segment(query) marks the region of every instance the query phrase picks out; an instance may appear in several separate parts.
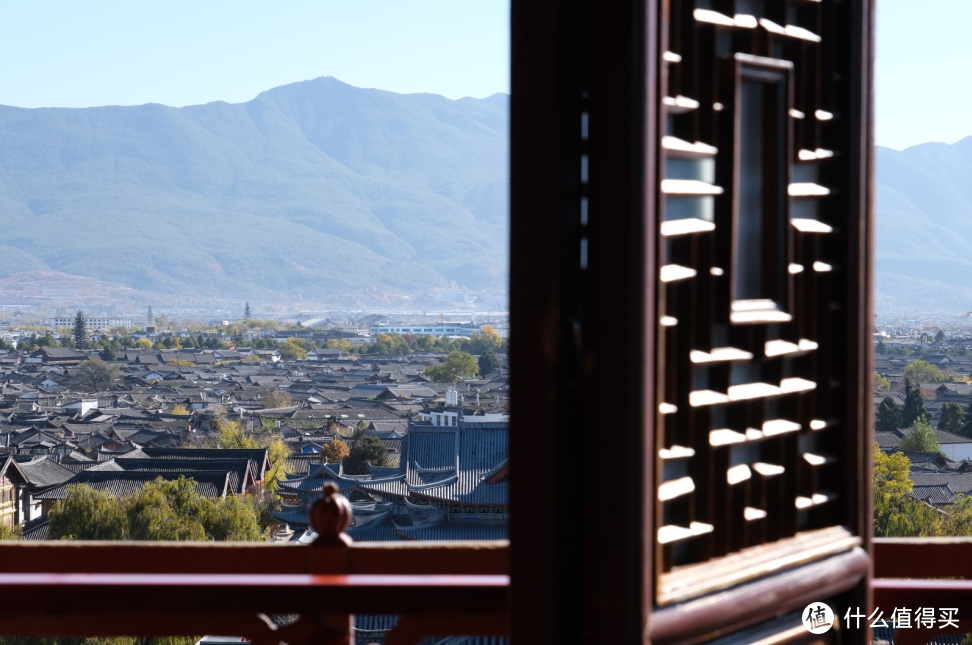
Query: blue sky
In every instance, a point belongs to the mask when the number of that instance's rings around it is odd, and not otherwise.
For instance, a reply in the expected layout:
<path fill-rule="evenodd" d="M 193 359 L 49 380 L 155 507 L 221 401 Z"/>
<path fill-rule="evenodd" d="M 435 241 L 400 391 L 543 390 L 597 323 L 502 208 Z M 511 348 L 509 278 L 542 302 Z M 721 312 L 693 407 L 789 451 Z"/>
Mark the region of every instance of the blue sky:
<path fill-rule="evenodd" d="M 243 102 L 269 88 L 320 76 L 333 76 L 354 85 L 403 92 L 432 92 L 455 98 L 509 92 L 509 0 L 200 0 L 23 0 L 0 5 L 0 105 L 79 107 L 110 104 L 127 105 L 154 102 L 177 106 L 220 100 Z"/>
<path fill-rule="evenodd" d="M 972 0 L 877 0 L 876 113 L 875 135 L 877 144 L 899 149 L 920 143 L 933 141 L 951 143 L 972 134 L 972 37 L 968 28 L 972 21 Z"/>
<path fill-rule="evenodd" d="M 123 0 L 32 0 L 4 3 L 0 10 L 0 104 L 28 107 L 158 103 L 178 106 L 217 100 L 243 102 L 268 88 L 329 74 L 353 85 L 403 92 L 432 92 L 455 98 L 509 91 L 509 0 L 261 0 Z M 952 142 L 972 134 L 972 82 L 968 82 L 972 51 L 972 0 L 923 0 L 918 11 L 914 0 L 879 0 L 878 9 L 876 141 L 880 145 L 899 148 L 930 141 Z"/>

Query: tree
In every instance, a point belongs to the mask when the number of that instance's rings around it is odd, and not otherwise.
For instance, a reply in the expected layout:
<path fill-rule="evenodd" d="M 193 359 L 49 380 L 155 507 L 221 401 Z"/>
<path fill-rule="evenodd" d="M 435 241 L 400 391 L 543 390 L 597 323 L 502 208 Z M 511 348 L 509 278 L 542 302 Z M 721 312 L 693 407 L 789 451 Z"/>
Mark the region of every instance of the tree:
<path fill-rule="evenodd" d="M 4 541 L 21 540 L 23 531 L 22 526 L 18 524 L 11 527 L 4 525 L 0 525 L 0 541 Z"/>
<path fill-rule="evenodd" d="M 154 319 L 153 316 L 153 309 L 151 305 L 149 305 L 147 309 L 147 311 L 146 320 L 148 325 L 152 325 Z"/>
<path fill-rule="evenodd" d="M 910 468 L 910 460 L 903 454 L 886 455 L 874 444 L 873 502 L 875 535 L 881 537 L 937 536 L 942 534 L 942 524 L 941 515 L 926 504 L 911 497 L 913 485 L 908 476 Z"/>
<path fill-rule="evenodd" d="M 136 343 L 137 348 L 142 349 L 153 349 L 153 344 L 150 340 L 146 338 L 142 338 Z"/>
<path fill-rule="evenodd" d="M 890 432 L 902 426 L 902 415 L 901 408 L 895 399 L 889 395 L 884 397 L 878 408 L 876 425 L 879 432 Z"/>
<path fill-rule="evenodd" d="M 94 392 L 102 390 L 109 389 L 114 381 L 121 377 L 121 372 L 118 366 L 114 365 L 110 365 L 100 358 L 91 358 L 81 362 L 78 366 L 76 373 L 80 380 Z"/>
<path fill-rule="evenodd" d="M 348 457 L 350 452 L 346 444 L 342 441 L 337 439 L 324 443 L 322 454 L 325 461 L 329 463 L 336 463 Z"/>
<path fill-rule="evenodd" d="M 478 363 L 472 355 L 466 352 L 457 350 L 450 352 L 441 364 L 427 368 L 425 374 L 432 382 L 447 383 L 455 383 L 465 377 L 476 375 Z"/>
<path fill-rule="evenodd" d="M 218 448 L 227 449 L 240 449 L 238 448 L 250 449 L 259 447 L 256 440 L 245 431 L 241 423 L 222 414 L 217 414 L 213 421 L 217 436 L 216 441 Z"/>
<path fill-rule="evenodd" d="M 876 353 L 879 355 L 884 355 L 886 351 L 885 343 L 883 339 L 879 339 L 876 348 Z"/>
<path fill-rule="evenodd" d="M 190 412 L 185 406 L 181 404 L 177 404 L 171 409 L 170 414 L 184 416 L 190 415 Z"/>
<path fill-rule="evenodd" d="M 926 383 L 939 382 L 943 380 L 943 374 L 941 370 L 928 362 L 923 360 L 919 360 L 907 366 L 904 371 L 905 378 L 917 383 Z"/>
<path fill-rule="evenodd" d="M 924 418 L 916 419 L 902 438 L 899 446 L 901 450 L 906 452 L 939 453 L 941 449 L 930 423 Z"/>
<path fill-rule="evenodd" d="M 263 445 L 268 451 L 268 458 L 271 464 L 270 468 L 265 475 L 265 486 L 266 490 L 272 493 L 276 492 L 280 480 L 283 479 L 286 473 L 286 462 L 290 455 L 290 450 L 279 436 L 270 440 Z"/>
<path fill-rule="evenodd" d="M 307 360 L 307 351 L 296 342 L 296 339 L 291 338 L 278 346 L 278 350 L 284 360 Z"/>
<path fill-rule="evenodd" d="M 493 349 L 487 349 L 480 355 L 478 360 L 479 374 L 484 376 L 492 373 L 499 369 L 500 364 Z"/>
<path fill-rule="evenodd" d="M 383 443 L 374 434 L 365 434 L 365 430 L 359 428 L 353 435 L 353 445 L 348 456 L 344 461 L 343 470 L 348 474 L 368 474 L 370 470 L 369 465 L 380 466 L 387 466 L 387 450 Z"/>
<path fill-rule="evenodd" d="M 181 476 L 176 480 L 166 481 L 160 477 L 146 484 L 131 498 L 118 498 L 106 492 L 98 491 L 86 485 L 69 485 L 67 497 L 55 503 L 50 513 L 49 535 L 52 539 L 131 540 L 166 540 L 189 541 L 214 540 L 258 540 L 262 538 L 257 512 L 251 499 L 228 498 L 213 500 L 199 494 L 194 480 Z"/>
<path fill-rule="evenodd" d="M 960 429 L 959 434 L 968 437 L 972 437 L 972 395 L 970 395 L 969 403 L 966 409 L 962 428 Z"/>
<path fill-rule="evenodd" d="M 945 335 L 943 331 L 944 330 L 940 330 L 936 333 L 935 337 L 935 341 L 940 342 L 944 341 L 945 339 Z"/>
<path fill-rule="evenodd" d="M 116 355 L 114 349 L 110 345 L 106 345 L 99 353 L 99 357 L 104 361 L 116 361 Z"/>
<path fill-rule="evenodd" d="M 888 392 L 890 389 L 890 383 L 887 378 L 884 377 L 878 373 L 874 371 L 873 378 L 873 383 L 875 391 L 880 392 Z"/>
<path fill-rule="evenodd" d="M 244 310 L 244 320 L 248 320 L 247 321 L 251 319 L 251 308 L 249 302 L 246 302 Z"/>
<path fill-rule="evenodd" d="M 276 388 L 270 388 L 264 392 L 264 409 L 271 409 L 284 408 L 290 406 L 293 402 L 292 398 L 288 393 Z"/>
<path fill-rule="evenodd" d="M 79 350 L 87 348 L 87 320 L 83 310 L 78 310 L 75 317 L 73 326 L 72 337 L 74 342 L 75 348 Z"/>
<path fill-rule="evenodd" d="M 86 485 L 69 485 L 66 498 L 55 503 L 49 514 L 49 539 L 101 540 L 119 540 L 126 539 L 128 532 L 125 508 L 119 499 L 106 492 L 97 491 Z"/>
<path fill-rule="evenodd" d="M 905 402 L 901 421 L 903 426 L 909 427 L 918 419 L 927 419 L 927 414 L 924 408 L 920 387 L 912 387 L 910 379 L 905 378 Z"/>
<path fill-rule="evenodd" d="M 964 412 L 960 405 L 954 402 L 948 402 L 943 405 L 941 412 L 941 416 L 937 429 L 955 433 L 962 428 L 964 420 Z"/>

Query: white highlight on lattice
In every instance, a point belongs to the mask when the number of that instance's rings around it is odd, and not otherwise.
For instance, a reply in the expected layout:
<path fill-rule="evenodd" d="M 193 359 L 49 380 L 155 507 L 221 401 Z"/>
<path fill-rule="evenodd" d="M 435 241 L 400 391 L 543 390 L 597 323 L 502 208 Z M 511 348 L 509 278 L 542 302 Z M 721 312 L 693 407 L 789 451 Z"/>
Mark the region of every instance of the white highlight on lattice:
<path fill-rule="evenodd" d="M 691 278 L 697 275 L 697 271 L 691 268 L 673 264 L 662 266 L 660 270 L 660 281 L 666 283 Z"/>
<path fill-rule="evenodd" d="M 752 507 L 745 507 L 743 513 L 744 519 L 747 521 L 752 521 L 762 519 L 767 516 L 767 512 L 763 510 Z"/>
<path fill-rule="evenodd" d="M 667 501 L 690 493 L 695 490 L 694 482 L 691 477 L 683 477 L 678 479 L 666 482 L 659 485 L 657 495 L 659 501 Z"/>
<path fill-rule="evenodd" d="M 800 232 L 805 233 L 832 233 L 834 228 L 818 220 L 805 218 L 794 218 L 790 220 L 791 225 Z"/>
<path fill-rule="evenodd" d="M 688 528 L 675 525 L 668 525 L 659 528 L 657 534 L 657 541 L 661 544 L 669 543 L 711 532 L 714 528 L 712 525 L 699 522 L 692 522 Z"/>
<path fill-rule="evenodd" d="M 666 237 L 713 231 L 716 228 L 714 223 L 700 218 L 685 218 L 675 220 L 663 221 L 661 224 L 661 236 Z"/>
<path fill-rule="evenodd" d="M 727 484 L 734 485 L 743 481 L 749 480 L 751 477 L 751 471 L 747 464 L 742 464 L 729 468 L 727 471 Z"/>

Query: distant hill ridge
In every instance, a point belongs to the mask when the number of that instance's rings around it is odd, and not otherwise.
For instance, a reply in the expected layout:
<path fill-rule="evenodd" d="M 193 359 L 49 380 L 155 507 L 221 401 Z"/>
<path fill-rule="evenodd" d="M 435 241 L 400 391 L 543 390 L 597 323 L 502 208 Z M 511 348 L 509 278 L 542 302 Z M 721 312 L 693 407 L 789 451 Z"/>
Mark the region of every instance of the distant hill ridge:
<path fill-rule="evenodd" d="M 504 287 L 508 261 L 508 95 L 451 100 L 433 94 L 400 94 L 356 87 L 325 77 L 272 89 L 243 104 L 214 103 L 177 108 L 154 104 L 126 107 L 24 109 L 0 106 L 0 278 L 35 272 L 56 272 L 120 284 L 142 293 L 227 298 L 299 297 L 318 300 L 344 293 L 365 294 L 374 298 L 455 284 L 475 289 Z"/>
<path fill-rule="evenodd" d="M 901 151 L 878 147 L 876 157 L 876 219 L 877 235 L 875 268 L 877 273 L 876 306 L 878 313 L 893 314 L 900 312 L 963 312 L 972 310 L 972 136 L 952 144 L 930 143 L 914 146 Z"/>

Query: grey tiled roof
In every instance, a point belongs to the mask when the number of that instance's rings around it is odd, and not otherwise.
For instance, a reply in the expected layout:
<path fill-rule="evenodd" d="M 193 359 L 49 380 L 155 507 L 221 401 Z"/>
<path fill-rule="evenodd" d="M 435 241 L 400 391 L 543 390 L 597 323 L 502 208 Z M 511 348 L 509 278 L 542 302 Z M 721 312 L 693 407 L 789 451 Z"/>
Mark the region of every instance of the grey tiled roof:
<path fill-rule="evenodd" d="M 35 495 L 35 499 L 45 499 L 56 500 L 65 498 L 69 486 L 76 484 L 85 484 L 96 490 L 107 492 L 117 497 L 129 497 L 141 490 L 146 484 L 160 478 L 169 481 L 179 479 L 180 473 L 105 472 L 94 472 L 88 470 L 80 473 L 71 480 Z M 215 499 L 224 497 L 229 488 L 229 472 L 198 471 L 190 474 L 195 483 L 197 492 L 204 497 Z"/>

